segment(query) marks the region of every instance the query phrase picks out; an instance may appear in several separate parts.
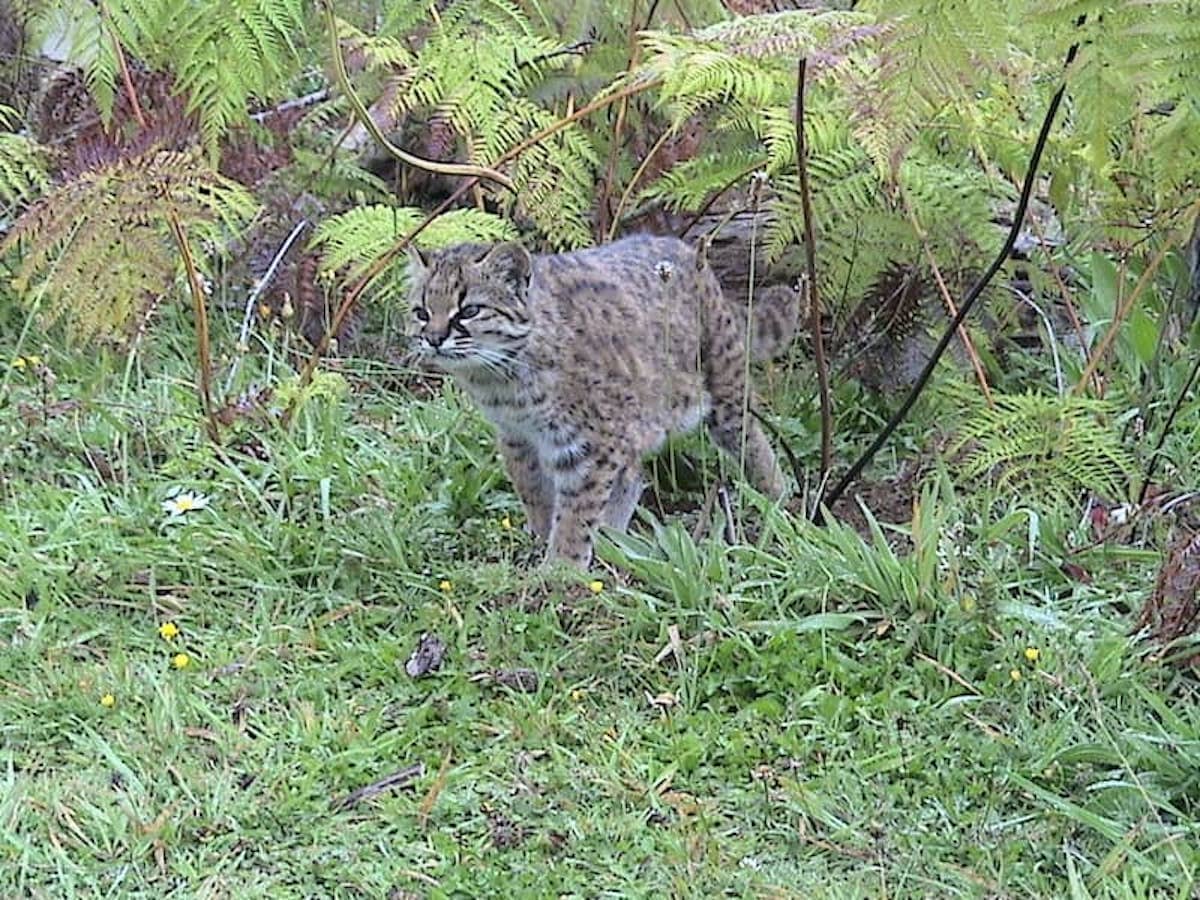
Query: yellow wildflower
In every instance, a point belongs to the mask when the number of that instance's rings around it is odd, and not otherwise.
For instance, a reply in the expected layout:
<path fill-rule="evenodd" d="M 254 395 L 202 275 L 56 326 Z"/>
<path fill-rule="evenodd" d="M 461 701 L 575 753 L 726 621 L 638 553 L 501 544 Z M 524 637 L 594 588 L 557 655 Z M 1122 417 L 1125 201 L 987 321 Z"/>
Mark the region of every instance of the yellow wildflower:
<path fill-rule="evenodd" d="M 24 357 L 25 362 L 31 366 L 35 366 L 40 365 L 42 361 L 40 356 L 35 354 L 31 354 Z"/>
<path fill-rule="evenodd" d="M 24 357 L 17 357 L 11 360 L 11 367 L 18 369 L 24 369 L 26 366 L 26 361 Z"/>
<path fill-rule="evenodd" d="M 1021 672 L 1016 669 L 1012 669 L 1009 674 L 1012 681 L 1015 682 L 1019 682 L 1022 678 Z"/>
<path fill-rule="evenodd" d="M 597 579 L 589 582 L 587 586 L 590 591 L 595 594 L 601 593 L 604 589 L 604 585 L 603 581 Z"/>
<path fill-rule="evenodd" d="M 102 706 L 106 708 L 111 708 L 115 706 L 116 700 L 115 696 L 111 693 L 106 693 L 101 697 L 99 701 Z"/>
<path fill-rule="evenodd" d="M 453 585 L 451 581 L 447 579 L 444 579 L 440 581 L 438 586 L 440 591 L 444 593 L 450 593 L 453 589 Z"/>
<path fill-rule="evenodd" d="M 158 631 L 162 638 L 169 641 L 175 638 L 179 633 L 179 628 L 172 622 L 166 622 L 159 626 Z"/>
<path fill-rule="evenodd" d="M 1031 663 L 1037 663 L 1040 657 L 1041 652 L 1039 648 L 1030 646 L 1025 648 L 1024 655 L 1027 661 Z"/>
<path fill-rule="evenodd" d="M 500 521 L 500 525 L 502 529 L 507 531 L 512 530 L 513 526 L 511 518 L 506 514 Z"/>
<path fill-rule="evenodd" d="M 177 669 L 185 669 L 190 663 L 190 657 L 185 653 L 177 653 L 172 659 L 172 665 Z"/>

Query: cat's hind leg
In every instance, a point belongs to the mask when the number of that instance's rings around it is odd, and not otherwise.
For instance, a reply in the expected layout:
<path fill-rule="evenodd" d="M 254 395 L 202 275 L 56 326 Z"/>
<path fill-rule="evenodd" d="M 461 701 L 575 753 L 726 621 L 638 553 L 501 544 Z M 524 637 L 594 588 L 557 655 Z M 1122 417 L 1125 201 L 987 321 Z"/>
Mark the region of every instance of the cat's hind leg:
<path fill-rule="evenodd" d="M 785 492 L 786 481 L 760 423 L 755 420 L 749 410 L 754 399 L 746 375 L 746 350 L 731 321 L 725 321 L 720 339 L 710 339 L 707 361 L 706 381 L 711 400 L 711 407 L 707 420 L 710 435 L 718 446 L 744 465 L 749 480 L 761 492 L 774 499 L 782 497 Z"/>

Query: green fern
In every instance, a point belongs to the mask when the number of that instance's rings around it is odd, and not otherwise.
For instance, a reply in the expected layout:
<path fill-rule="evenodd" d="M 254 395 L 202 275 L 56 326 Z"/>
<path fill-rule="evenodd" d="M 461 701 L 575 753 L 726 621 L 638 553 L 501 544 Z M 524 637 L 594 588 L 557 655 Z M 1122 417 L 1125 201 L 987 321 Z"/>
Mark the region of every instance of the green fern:
<path fill-rule="evenodd" d="M 661 200 L 670 208 L 677 210 L 694 210 L 700 208 L 711 192 L 738 179 L 747 177 L 749 171 L 766 167 L 767 159 L 763 153 L 743 148 L 735 148 L 721 152 L 706 153 L 678 164 L 642 192 L 642 198 L 649 200 Z"/>
<path fill-rule="evenodd" d="M 550 72 L 570 66 L 571 55 L 559 53 L 558 43 L 535 32 L 520 7 L 502 0 L 461 0 L 448 5 L 433 19 L 418 56 L 396 39 L 366 35 L 342 23 L 343 39 L 363 53 L 369 67 L 387 76 L 382 93 L 389 102 L 387 112 L 391 120 L 425 121 L 451 137 L 468 163 L 490 166 L 523 140 L 557 121 L 555 113 L 529 98 Z M 582 245 L 591 242 L 590 210 L 597 159 L 596 152 L 580 127 L 570 127 L 531 148 L 518 159 L 510 172 L 517 187 L 516 195 L 496 194 L 494 199 L 513 215 L 528 215 L 553 247 Z M 411 28 L 416 19 L 405 13 Z"/>
<path fill-rule="evenodd" d="M 796 54 L 813 57 L 806 131 L 822 280 L 826 296 L 841 295 L 853 273 L 856 285 L 865 289 L 885 266 L 897 248 L 894 242 L 856 242 L 853 232 L 885 223 L 887 232 L 908 230 L 886 189 L 885 176 L 853 129 L 841 87 L 852 70 L 868 65 L 877 42 L 887 37 L 890 27 L 863 13 L 797 11 L 744 17 L 684 35 L 650 31 L 641 37 L 647 58 L 635 76 L 661 79 L 660 99 L 672 125 L 678 127 L 695 115 L 707 115 L 713 135 L 719 135 L 718 151 L 681 164 L 642 191 L 643 199 L 658 199 L 676 208 L 697 208 L 709 194 L 726 187 L 739 168 L 758 158 L 771 181 L 767 201 L 768 224 L 761 235 L 769 260 L 776 261 L 803 237 L 796 159 L 794 104 Z M 833 258 L 846 247 L 859 250 L 853 257 Z"/>
<path fill-rule="evenodd" d="M 65 318 L 70 336 L 80 342 L 119 335 L 146 300 L 169 290 L 181 269 L 180 255 L 166 223 L 169 213 L 185 224 L 193 246 L 224 245 L 226 238 L 252 216 L 257 206 L 243 189 L 206 166 L 194 153 L 156 151 L 91 170 L 77 179 L 58 186 L 29 208 L 16 222 L 0 247 L 0 253 L 18 250 L 19 265 L 13 283 L 16 292 L 41 312 L 47 324 Z"/>
<path fill-rule="evenodd" d="M 323 222 L 314 235 L 311 245 L 321 249 L 321 273 L 326 279 L 343 278 L 350 280 L 358 278 L 372 264 L 381 257 L 403 236 L 417 227 L 427 217 L 425 211 L 409 207 L 398 208 L 381 205 L 371 205 L 353 209 Z M 487 242 L 516 239 L 517 232 L 510 222 L 498 216 L 471 208 L 450 211 L 432 221 L 416 240 L 420 246 L 436 248 L 464 242 Z M 402 276 L 403 268 L 401 264 L 396 273 Z"/>
<path fill-rule="evenodd" d="M 637 76 L 662 80 L 659 94 L 670 115 L 672 125 L 677 126 L 703 109 L 734 103 L 751 110 L 774 105 L 788 106 L 794 83 L 795 57 L 837 40 L 850 49 L 856 41 L 853 28 L 869 24 L 873 19 L 860 13 L 797 11 L 740 18 L 684 35 L 655 31 L 643 32 L 641 42 L 646 58 Z"/>
<path fill-rule="evenodd" d="M 962 478 L 988 478 L 999 491 L 1053 499 L 1068 499 L 1082 491 L 1091 491 L 1112 499 L 1123 496 L 1135 467 L 1121 440 L 1116 405 L 1095 399 L 1034 394 L 993 394 L 994 409 L 983 405 L 976 395 L 960 390 L 956 395 L 974 408 L 949 449 L 949 454 L 963 453 Z"/>
<path fill-rule="evenodd" d="M 6 132 L 0 134 L 0 204 L 11 204 L 30 198 L 46 188 L 48 181 L 41 149 L 36 143 L 22 135 Z M 0 127 L 10 127 L 15 120 L 15 112 L 8 107 L 0 105 Z"/>
<path fill-rule="evenodd" d="M 227 0 L 221 3 L 176 3 L 169 0 L 102 0 L 97 5 L 85 0 L 68 0 L 50 5 L 34 22 L 43 34 L 65 35 L 70 48 L 68 60 L 82 66 L 90 89 L 104 117 L 111 117 L 120 70 L 113 39 L 118 40 L 126 54 L 155 70 L 174 74 L 177 89 L 188 98 L 188 111 L 197 114 L 203 142 L 211 157 L 215 158 L 219 139 L 233 126 L 247 123 L 250 100 L 262 101 L 286 92 L 289 78 L 299 70 L 297 39 L 303 36 L 305 22 L 301 0 Z"/>

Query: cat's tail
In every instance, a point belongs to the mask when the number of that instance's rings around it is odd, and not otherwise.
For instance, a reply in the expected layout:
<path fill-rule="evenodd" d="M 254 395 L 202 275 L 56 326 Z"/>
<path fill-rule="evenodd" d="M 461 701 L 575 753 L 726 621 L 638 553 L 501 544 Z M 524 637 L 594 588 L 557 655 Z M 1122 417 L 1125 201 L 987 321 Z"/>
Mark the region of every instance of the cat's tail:
<path fill-rule="evenodd" d="M 766 361 L 781 355 L 790 345 L 796 336 L 801 318 L 807 306 L 807 292 L 781 284 L 757 289 L 749 301 L 750 307 L 749 325 L 751 358 L 757 361 Z M 739 300 L 744 306 L 747 302 L 747 298 L 743 297 Z"/>

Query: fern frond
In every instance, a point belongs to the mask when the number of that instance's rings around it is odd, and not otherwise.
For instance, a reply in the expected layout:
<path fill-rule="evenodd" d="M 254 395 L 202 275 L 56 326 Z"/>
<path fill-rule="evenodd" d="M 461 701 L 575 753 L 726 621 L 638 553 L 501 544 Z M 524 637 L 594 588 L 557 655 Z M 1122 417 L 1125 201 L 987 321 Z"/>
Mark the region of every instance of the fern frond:
<path fill-rule="evenodd" d="M 392 27 L 378 35 L 371 35 L 342 20 L 338 20 L 338 34 L 347 54 L 362 54 L 367 68 L 375 68 L 406 69 L 416 63 L 416 57 L 404 42 L 392 35 L 407 33 L 407 29 L 398 30 Z M 418 4 L 395 4 L 394 7 L 404 7 L 416 12 L 418 21 L 425 13 Z M 415 27 L 416 21 L 407 23 L 409 28 Z"/>
<path fill-rule="evenodd" d="M 115 96 L 118 64 L 111 38 L 107 35 L 99 8 L 86 0 L 63 0 L 58 3 L 48 4 L 29 19 L 28 27 L 35 42 L 54 41 L 65 49 L 66 60 L 82 70 L 88 90 L 106 123 L 111 119 Z"/>
<path fill-rule="evenodd" d="M 180 218 L 198 247 L 206 242 L 220 246 L 229 233 L 240 227 L 256 210 L 255 202 L 242 188 L 203 164 L 193 153 L 158 151 L 95 168 L 53 190 L 24 212 L 0 246 L 0 252 L 20 248 L 21 259 L 13 284 L 19 294 L 40 309 L 47 323 L 66 319 L 70 336 L 80 341 L 114 336 L 127 326 L 135 310 L 151 295 L 168 291 L 180 268 L 178 253 L 166 224 L 168 213 Z"/>
<path fill-rule="evenodd" d="M 1194 134 L 1200 123 L 1196 101 L 1200 67 L 1200 27 L 1194 3 L 1184 0 L 1146 0 L 1134 3 L 1112 3 L 1099 0 L 1033 0 L 1031 6 L 1039 29 L 1044 35 L 1043 52 L 1065 53 L 1066 47 L 1077 43 L 1079 55 L 1067 74 L 1069 108 L 1064 147 L 1088 164 L 1067 174 L 1075 176 L 1073 194 L 1095 204 L 1098 194 L 1109 220 L 1141 220 L 1173 208 L 1200 166 Z M 1071 196 L 1063 193 L 1061 212 L 1071 212 Z"/>
<path fill-rule="evenodd" d="M 854 45 L 877 37 L 890 29 L 890 25 L 877 23 L 874 16 L 860 12 L 828 10 L 788 10 L 774 13 L 740 17 L 715 24 L 691 33 L 695 40 L 718 45 L 733 55 L 753 58 L 782 57 L 789 61 L 819 53 L 844 52 Z"/>
<path fill-rule="evenodd" d="M 720 104 L 737 103 L 749 108 L 760 108 L 774 104 L 786 106 L 795 86 L 794 68 L 796 56 L 819 52 L 845 54 L 884 31 L 873 25 L 873 17 L 861 13 L 829 11 L 792 11 L 739 18 L 684 35 L 648 30 L 639 36 L 646 58 L 640 71 L 645 77 L 662 79 L 661 95 L 671 114 L 671 123 L 676 126 L 699 111 Z"/>
<path fill-rule="evenodd" d="M 925 155 L 909 155 L 897 173 L 898 182 L 916 217 L 934 247 L 957 246 L 965 242 L 991 253 L 998 247 L 1003 236 L 991 220 L 1000 201 L 1015 200 L 1015 190 L 1009 182 L 990 178 L 978 169 Z"/>
<path fill-rule="evenodd" d="M 662 200 L 667 207 L 675 211 L 698 209 L 712 193 L 726 187 L 738 177 L 746 177 L 747 170 L 765 165 L 766 160 L 763 154 L 748 150 L 734 150 L 707 154 L 680 162 L 650 185 L 640 194 L 644 200 Z"/>
<path fill-rule="evenodd" d="M 0 133 L 0 204 L 9 204 L 32 197 L 47 187 L 48 181 L 41 149 L 36 143 L 22 135 L 11 133 Z M 8 107 L 0 106 L 0 125 L 6 125 L 12 112 Z"/>
<path fill-rule="evenodd" d="M 169 0 L 107 0 L 98 6 L 83 0 L 68 0 L 61 4 L 49 4 L 34 25 L 43 34 L 65 35 L 69 61 L 82 67 L 91 93 L 106 120 L 111 116 L 119 71 L 114 40 L 119 40 L 126 54 L 156 71 L 173 73 L 177 87 L 188 99 L 188 111 L 197 115 L 204 144 L 214 159 L 218 140 L 234 125 L 248 122 L 248 105 L 252 99 L 265 100 L 286 90 L 289 73 L 299 68 L 295 38 L 303 34 L 304 20 L 302 0 L 226 0 L 222 3 L 176 3 Z"/>
<path fill-rule="evenodd" d="M 994 409 L 983 405 L 977 399 L 967 400 L 976 408 L 960 428 L 950 453 L 963 452 L 965 461 L 961 472 L 966 478 L 990 478 L 999 490 L 1056 499 L 1067 498 L 1086 490 L 1114 499 L 1123 495 L 1133 471 L 1133 462 L 1121 439 L 1114 405 L 1098 399 L 1027 394 L 993 395 Z"/>
<path fill-rule="evenodd" d="M 392 119 L 430 122 L 440 145 L 432 155 L 443 157 L 457 147 L 466 163 L 491 165 L 524 140 L 555 122 L 556 115 L 532 98 L 547 75 L 570 65 L 570 56 L 558 53 L 558 43 L 534 31 L 521 7 L 504 0 L 458 0 L 445 6 L 431 22 L 417 62 L 407 61 L 384 40 L 369 37 L 355 38 L 371 49 L 367 63 L 385 74 Z M 554 247 L 575 246 L 591 242 L 590 210 L 598 156 L 582 128 L 572 125 L 528 150 L 511 166 L 519 212 L 529 218 Z M 505 210 L 514 211 L 514 198 L 495 194 L 495 199 Z"/>
<path fill-rule="evenodd" d="M 219 138 L 233 125 L 244 121 L 251 97 L 269 97 L 286 83 L 285 74 L 295 59 L 294 35 L 302 34 L 305 24 L 300 0 L 227 0 L 214 11 L 212 5 L 200 4 L 189 8 L 191 14 L 181 16 L 165 36 L 173 45 L 163 61 L 163 67 L 176 72 L 180 88 L 189 97 L 189 110 L 198 114 L 204 144 L 214 155 Z M 172 59 L 180 61 L 177 70 L 171 65 Z"/>
<path fill-rule="evenodd" d="M 418 226 L 428 214 L 419 208 L 372 205 L 357 208 L 325 220 L 318 228 L 310 245 L 321 250 L 320 272 L 325 279 L 344 276 L 350 279 L 357 278 L 372 264 L 390 250 L 397 240 Z M 515 228 L 504 218 L 472 208 L 451 211 L 435 219 L 417 238 L 419 246 L 436 248 L 464 242 L 488 242 L 514 239 L 517 235 Z"/>

